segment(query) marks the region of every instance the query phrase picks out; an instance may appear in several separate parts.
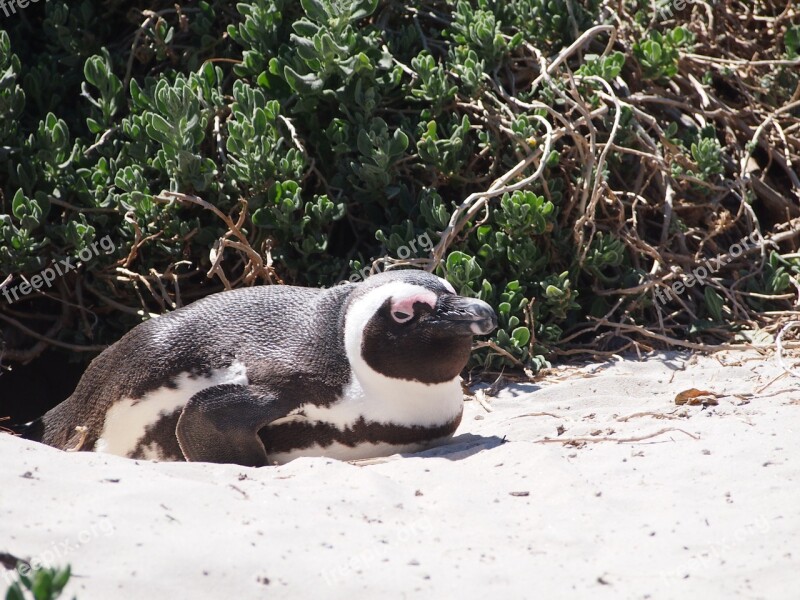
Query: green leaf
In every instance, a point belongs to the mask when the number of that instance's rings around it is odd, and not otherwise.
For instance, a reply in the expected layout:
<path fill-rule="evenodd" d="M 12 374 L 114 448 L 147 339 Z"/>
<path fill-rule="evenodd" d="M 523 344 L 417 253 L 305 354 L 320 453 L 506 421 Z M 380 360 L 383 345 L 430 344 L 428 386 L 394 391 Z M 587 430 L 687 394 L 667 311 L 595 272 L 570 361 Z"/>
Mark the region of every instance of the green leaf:
<path fill-rule="evenodd" d="M 301 75 L 289 66 L 284 66 L 284 76 L 287 82 L 294 91 L 300 93 L 314 93 L 320 91 L 324 86 L 323 80 L 313 73 L 306 75 Z"/>
<path fill-rule="evenodd" d="M 56 592 L 60 592 L 65 586 L 68 582 L 71 576 L 71 567 L 72 566 L 68 565 L 64 568 L 57 570 L 53 579 L 53 588 Z"/>
<path fill-rule="evenodd" d="M 368 133 L 363 129 L 358 132 L 357 138 L 357 147 L 360 153 L 365 156 L 369 157 L 373 155 L 375 151 L 372 141 Z"/>
<path fill-rule="evenodd" d="M 546 296 L 550 299 L 560 299 L 565 296 L 565 292 L 553 285 L 548 285 L 545 290 Z"/>
<path fill-rule="evenodd" d="M 796 58 L 800 55 L 800 26 L 793 26 L 788 28 L 784 38 L 784 43 L 787 56 L 790 60 Z"/>
<path fill-rule="evenodd" d="M 662 46 L 658 42 L 651 40 L 647 40 L 643 45 L 644 55 L 652 65 L 660 64 L 663 53 Z"/>
<path fill-rule="evenodd" d="M 722 297 L 711 287 L 707 286 L 704 291 L 704 297 L 706 306 L 708 309 L 711 316 L 718 322 L 723 322 L 723 313 L 722 311 L 724 304 Z"/>
<path fill-rule="evenodd" d="M 394 131 L 394 133 L 389 145 L 389 153 L 394 157 L 402 155 L 409 145 L 409 137 L 399 128 Z"/>
<path fill-rule="evenodd" d="M 35 600 L 50 600 L 52 593 L 52 570 L 43 568 L 35 571 L 33 578 L 33 583 L 31 590 L 34 596 Z"/>
<path fill-rule="evenodd" d="M 301 0 L 301 5 L 306 15 L 315 22 L 322 23 L 327 22 L 327 13 L 324 4 L 319 0 Z"/>
<path fill-rule="evenodd" d="M 530 330 L 526 327 L 518 327 L 512 331 L 511 337 L 515 340 L 520 347 L 526 346 L 530 340 L 531 336 Z"/>
<path fill-rule="evenodd" d="M 153 139 L 166 146 L 173 145 L 174 141 L 175 130 L 163 117 L 156 113 L 149 113 L 145 129 L 147 134 Z"/>
<path fill-rule="evenodd" d="M 379 0 L 365 0 L 361 2 L 361 6 L 357 9 L 351 13 L 350 18 L 353 21 L 361 19 L 368 16 L 372 15 L 378 6 Z"/>
<path fill-rule="evenodd" d="M 677 27 L 671 31 L 670 36 L 672 40 L 676 45 L 680 45 L 689 38 L 688 32 L 685 28 L 681 27 Z"/>
<path fill-rule="evenodd" d="M 8 600 L 26 600 L 24 595 L 18 583 L 15 583 L 9 588 L 5 598 Z"/>
<path fill-rule="evenodd" d="M 17 219 L 21 219 L 27 214 L 27 210 L 28 200 L 22 190 L 23 189 L 18 189 L 14 196 L 12 200 L 12 213 Z"/>

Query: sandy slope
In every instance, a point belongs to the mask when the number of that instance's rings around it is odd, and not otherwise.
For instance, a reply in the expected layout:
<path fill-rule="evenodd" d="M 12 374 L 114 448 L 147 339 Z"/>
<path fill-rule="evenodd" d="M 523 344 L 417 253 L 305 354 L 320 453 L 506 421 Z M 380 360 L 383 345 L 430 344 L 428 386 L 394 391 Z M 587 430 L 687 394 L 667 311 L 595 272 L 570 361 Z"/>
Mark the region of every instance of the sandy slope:
<path fill-rule="evenodd" d="M 482 403 L 470 400 L 461 430 L 450 446 L 420 455 L 358 466 L 324 459 L 302 459 L 281 467 L 256 469 L 202 464 L 155 464 L 93 454 L 67 454 L 7 436 L 0 437 L 0 552 L 73 566 L 75 575 L 69 589 L 79 600 L 118 598 L 407 598 L 786 598 L 800 598 L 800 380 L 782 374 L 774 359 L 739 353 L 706 358 L 662 355 L 641 363 L 628 360 L 554 371 L 539 384 L 513 387 Z M 675 407 L 675 394 L 693 386 L 726 395 L 716 407 Z M 536 443 L 557 436 L 558 427 L 565 429 L 559 439 L 592 437 L 592 444 Z M 665 429 L 672 429 L 642 441 L 621 443 L 599 439 L 646 437 Z M 6 587 L 0 566 L 0 591 Z"/>

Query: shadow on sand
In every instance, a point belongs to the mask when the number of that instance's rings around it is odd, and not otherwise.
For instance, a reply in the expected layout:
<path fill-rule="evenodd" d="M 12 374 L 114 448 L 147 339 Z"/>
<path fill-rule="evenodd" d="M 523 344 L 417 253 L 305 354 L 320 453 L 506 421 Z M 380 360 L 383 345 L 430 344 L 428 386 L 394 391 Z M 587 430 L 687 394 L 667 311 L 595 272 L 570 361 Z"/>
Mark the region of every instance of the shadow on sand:
<path fill-rule="evenodd" d="M 488 437 L 480 435 L 465 433 L 452 438 L 445 444 L 423 451 L 415 453 L 403 454 L 404 457 L 431 457 L 444 458 L 450 460 L 461 460 L 482 451 L 495 448 L 505 443 L 505 439 L 495 436 Z"/>

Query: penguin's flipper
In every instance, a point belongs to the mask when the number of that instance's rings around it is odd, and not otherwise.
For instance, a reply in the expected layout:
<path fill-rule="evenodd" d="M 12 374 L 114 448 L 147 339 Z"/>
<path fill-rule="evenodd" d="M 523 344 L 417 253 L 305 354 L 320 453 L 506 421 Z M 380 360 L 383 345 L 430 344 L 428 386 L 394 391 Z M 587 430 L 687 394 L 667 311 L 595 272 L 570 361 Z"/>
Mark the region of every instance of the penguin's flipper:
<path fill-rule="evenodd" d="M 270 422 L 283 416 L 270 395 L 259 395 L 246 386 L 231 384 L 221 384 L 203 390 L 194 395 L 184 407 L 177 423 L 176 433 L 180 447 L 187 461 L 226 463 L 257 467 L 267 465 L 267 455 L 257 431 Z"/>

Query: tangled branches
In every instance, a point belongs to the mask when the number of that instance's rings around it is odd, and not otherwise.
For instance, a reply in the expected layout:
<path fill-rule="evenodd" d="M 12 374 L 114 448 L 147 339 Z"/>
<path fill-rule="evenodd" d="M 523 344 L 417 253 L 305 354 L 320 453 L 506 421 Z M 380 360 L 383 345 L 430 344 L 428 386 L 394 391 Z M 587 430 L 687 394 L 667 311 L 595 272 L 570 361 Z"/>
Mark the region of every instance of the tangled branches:
<path fill-rule="evenodd" d="M 62 54 L 39 62 L 21 22 L 0 33 L 0 68 L 7 73 L 0 95 L 15 117 L 0 125 L 0 159 L 13 162 L 0 176 L 0 290 L 30 282 L 45 266 L 74 255 L 107 232 L 121 252 L 97 259 L 11 306 L 0 305 L 6 359 L 29 361 L 47 347 L 93 351 L 142 320 L 218 290 L 258 283 L 332 285 L 380 257 L 376 267 L 414 265 L 447 276 L 462 294 L 476 295 L 498 307 L 500 326 L 494 337 L 479 344 L 475 365 L 538 368 L 544 357 L 673 346 L 700 349 L 741 342 L 769 345 L 800 308 L 800 9 L 791 1 L 560 0 L 377 2 L 332 3 L 287 3 L 280 15 L 241 2 L 238 13 L 160 3 L 132 20 L 125 9 L 67 29 L 44 13 L 35 23 L 73 38 Z M 83 108 L 25 104 L 24 79 L 59 98 L 75 92 L 40 68 L 41 63 L 82 65 Z M 409 251 L 408 243 L 421 237 L 438 241 L 430 253 Z M 81 31 L 94 31 L 98 47 L 85 50 Z"/>
<path fill-rule="evenodd" d="M 571 327 L 551 350 L 556 354 L 594 353 L 603 349 L 664 347 L 713 348 L 730 341 L 772 344 L 780 326 L 800 309 L 800 178 L 800 57 L 787 45 L 787 57 L 765 58 L 775 54 L 775 40 L 797 30 L 800 10 L 790 2 L 778 12 L 764 2 L 748 3 L 695 3 L 674 18 L 657 24 L 660 30 L 682 33 L 660 36 L 660 55 L 637 42 L 638 30 L 630 2 L 605 3 L 606 20 L 615 25 L 594 26 L 549 61 L 535 46 L 522 43 L 514 59 L 529 64 L 534 100 L 522 101 L 501 73 L 492 79 L 482 104 L 503 107 L 494 117 L 508 128 L 515 115 L 541 110 L 555 124 L 544 133 L 548 150 L 551 144 L 560 152 L 560 169 L 572 186 L 559 217 L 560 225 L 571 229 L 579 261 L 574 267 L 594 274 L 588 293 L 606 301 L 604 310 Z M 482 194 L 472 194 L 457 210 L 432 256 L 432 266 L 438 265 L 462 225 L 476 214 L 497 185 L 509 182 L 513 169 Z M 617 53 L 640 62 L 600 78 Z M 597 249 L 617 256 L 597 268 Z M 668 47 L 676 50 L 673 66 L 666 57 Z M 688 23 L 685 30 L 677 27 L 677 20 Z M 516 86 L 524 78 L 515 71 Z M 588 57 L 587 47 L 598 54 Z"/>

